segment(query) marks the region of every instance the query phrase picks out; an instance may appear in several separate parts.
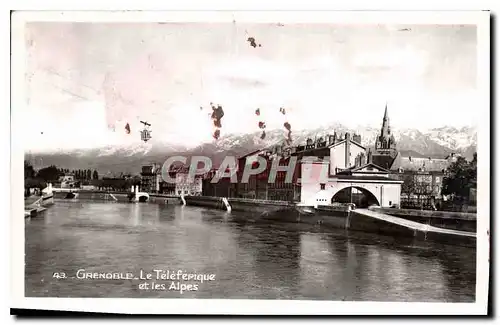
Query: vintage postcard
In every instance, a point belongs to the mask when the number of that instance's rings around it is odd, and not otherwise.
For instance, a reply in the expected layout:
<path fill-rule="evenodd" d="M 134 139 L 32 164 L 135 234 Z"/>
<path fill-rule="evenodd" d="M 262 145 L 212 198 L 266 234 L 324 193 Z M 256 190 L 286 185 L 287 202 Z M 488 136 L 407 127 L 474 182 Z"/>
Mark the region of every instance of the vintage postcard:
<path fill-rule="evenodd" d="M 488 305 L 490 197 L 490 18 L 488 12 L 369 12 L 205 11 L 193 12 L 17 11 L 12 14 L 11 196 L 12 208 L 12 308 L 143 314 L 194 314 L 315 315 L 486 314 Z"/>

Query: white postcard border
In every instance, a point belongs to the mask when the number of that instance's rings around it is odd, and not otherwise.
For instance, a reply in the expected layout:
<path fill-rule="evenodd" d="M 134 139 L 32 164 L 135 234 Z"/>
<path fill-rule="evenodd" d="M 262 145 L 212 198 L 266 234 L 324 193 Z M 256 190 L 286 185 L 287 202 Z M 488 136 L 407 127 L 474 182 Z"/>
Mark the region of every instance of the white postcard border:
<path fill-rule="evenodd" d="M 394 315 L 417 314 L 486 314 L 489 273 L 489 243 L 487 233 L 490 222 L 490 151 L 490 132 L 489 60 L 490 20 L 488 12 L 301 12 L 216 12 L 159 12 L 30 12 L 13 14 L 12 31 L 12 52 L 11 159 L 11 282 L 12 299 L 11 307 L 16 308 L 146 314 L 275 314 L 342 315 L 385 314 Z M 22 208 L 23 167 L 24 153 L 22 139 L 23 112 L 15 108 L 24 106 L 24 37 L 23 24 L 27 21 L 133 21 L 137 22 L 156 21 L 207 21 L 230 22 L 234 19 L 240 22 L 315 22 L 347 24 L 357 23 L 406 24 L 418 23 L 427 24 L 476 24 L 478 28 L 478 88 L 482 92 L 481 101 L 473 111 L 481 116 L 478 128 L 478 195 L 476 303 L 409 303 L 304 301 L 217 299 L 137 299 L 133 298 L 119 299 L 104 298 L 98 299 L 74 298 L 24 298 L 24 218 Z"/>

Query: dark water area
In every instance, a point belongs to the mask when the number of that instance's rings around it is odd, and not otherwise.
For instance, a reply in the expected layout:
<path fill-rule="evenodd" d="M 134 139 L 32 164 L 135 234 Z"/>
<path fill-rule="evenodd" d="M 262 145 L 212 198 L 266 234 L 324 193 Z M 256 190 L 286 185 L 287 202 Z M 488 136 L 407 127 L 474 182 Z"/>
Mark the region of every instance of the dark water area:
<path fill-rule="evenodd" d="M 378 235 L 330 228 L 324 226 L 262 221 L 246 212 L 228 212 L 196 207 L 170 206 L 142 203 L 136 204 L 101 202 L 58 201 L 38 218 L 26 219 L 25 295 L 29 297 L 190 298 L 277 299 L 422 302 L 475 302 L 476 254 L 475 249 Z M 83 274 L 96 272 L 130 273 L 129 279 L 79 279 Z M 160 279 L 154 269 L 173 273 L 194 274 L 194 279 Z M 199 275 L 212 276 L 213 280 L 200 282 Z M 151 279 L 140 279 L 141 271 L 143 276 L 150 272 Z"/>

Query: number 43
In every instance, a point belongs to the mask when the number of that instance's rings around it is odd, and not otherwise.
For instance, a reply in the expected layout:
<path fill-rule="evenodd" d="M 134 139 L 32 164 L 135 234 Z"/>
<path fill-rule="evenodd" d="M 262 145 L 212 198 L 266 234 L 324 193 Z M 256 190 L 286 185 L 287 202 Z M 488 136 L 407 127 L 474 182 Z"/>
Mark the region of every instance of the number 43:
<path fill-rule="evenodd" d="M 66 274 L 63 272 L 54 272 L 52 276 L 53 278 L 62 279 L 66 278 Z"/>

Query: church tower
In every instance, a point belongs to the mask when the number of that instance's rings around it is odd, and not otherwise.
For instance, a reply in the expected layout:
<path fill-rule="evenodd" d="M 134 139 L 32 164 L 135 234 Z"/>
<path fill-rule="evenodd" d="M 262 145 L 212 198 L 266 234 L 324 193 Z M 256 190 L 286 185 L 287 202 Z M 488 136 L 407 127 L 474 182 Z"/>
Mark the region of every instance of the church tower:
<path fill-rule="evenodd" d="M 391 132 L 388 114 L 387 103 L 385 109 L 382 126 L 380 134 L 377 138 L 375 145 L 375 150 L 376 154 L 381 155 L 387 155 L 394 156 L 397 154 L 396 143 L 395 139 Z"/>

